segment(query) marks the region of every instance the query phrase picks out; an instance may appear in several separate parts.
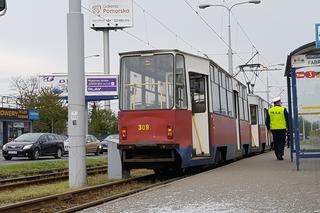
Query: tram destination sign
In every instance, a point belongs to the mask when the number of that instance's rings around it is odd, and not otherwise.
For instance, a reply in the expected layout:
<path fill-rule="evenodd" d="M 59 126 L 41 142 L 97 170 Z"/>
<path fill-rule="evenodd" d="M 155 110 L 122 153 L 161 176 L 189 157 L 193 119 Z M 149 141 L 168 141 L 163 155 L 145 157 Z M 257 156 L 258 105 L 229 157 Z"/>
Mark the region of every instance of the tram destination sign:
<path fill-rule="evenodd" d="M 120 28 L 133 27 L 133 0 L 90 0 L 90 10 L 92 11 L 91 16 L 90 27 L 95 30 L 101 30 L 111 28 L 111 29 Z"/>
<path fill-rule="evenodd" d="M 311 55 L 307 54 L 309 55 L 296 55 L 292 57 L 291 62 L 292 67 L 295 68 L 309 67 L 314 66 L 320 66 L 320 54 L 309 54 Z"/>

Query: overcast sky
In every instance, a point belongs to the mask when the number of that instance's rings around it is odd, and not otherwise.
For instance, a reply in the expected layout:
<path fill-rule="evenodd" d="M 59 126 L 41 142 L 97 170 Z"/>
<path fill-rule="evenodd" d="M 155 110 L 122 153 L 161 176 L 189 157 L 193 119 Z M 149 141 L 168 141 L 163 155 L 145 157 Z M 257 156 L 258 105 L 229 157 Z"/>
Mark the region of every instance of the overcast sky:
<path fill-rule="evenodd" d="M 54 73 L 67 73 L 67 66 L 66 17 L 68 10 L 68 0 L 8 0 L 8 10 L 5 16 L 0 17 L 0 72 L 0 95 L 11 95 L 9 83 L 12 77 L 19 76 Z M 232 15 L 232 46 L 235 53 L 234 58 L 235 73 L 239 64 L 244 64 L 252 55 L 255 51 L 252 44 L 258 49 L 261 54 L 251 62 L 267 65 L 285 63 L 287 54 L 302 45 L 315 40 L 314 24 L 320 22 L 319 10 L 320 6 L 320 0 L 262 0 L 261 5 L 249 4 L 239 5 L 233 8 L 232 12 L 236 19 Z M 225 42 L 227 42 L 227 27 L 228 21 L 227 10 L 217 7 L 213 7 L 202 10 L 196 8 L 201 3 L 221 4 L 225 2 L 218 0 L 163 0 L 159 1 L 153 0 L 134 0 L 134 27 L 126 30 L 140 39 L 160 49 L 165 48 L 173 49 L 177 48 L 195 54 L 198 50 L 205 53 L 221 66 L 227 69 L 227 45 L 207 26 L 201 20 L 190 7 L 191 5 L 203 17 Z M 111 74 L 118 74 L 119 61 L 118 52 L 153 48 L 121 31 L 112 31 L 110 35 L 111 55 Z M 84 9 L 85 23 L 85 55 L 102 54 L 102 33 L 89 28 L 89 14 Z M 269 78 L 272 92 L 270 98 L 279 94 L 286 84 L 283 75 L 283 71 L 275 71 L 269 73 Z M 86 58 L 85 64 L 87 72 L 98 72 L 103 73 L 103 57 Z M 266 75 L 261 74 L 256 83 L 256 91 L 266 90 Z M 179 36 L 175 36 L 149 16 L 149 12 Z M 241 1 L 225 0 L 228 6 Z M 82 5 L 88 9 L 88 0 L 83 0 Z M 180 38 L 192 45 L 185 44 Z M 242 74 L 238 76 L 242 79 Z M 140 7 L 144 8 L 145 12 Z"/>

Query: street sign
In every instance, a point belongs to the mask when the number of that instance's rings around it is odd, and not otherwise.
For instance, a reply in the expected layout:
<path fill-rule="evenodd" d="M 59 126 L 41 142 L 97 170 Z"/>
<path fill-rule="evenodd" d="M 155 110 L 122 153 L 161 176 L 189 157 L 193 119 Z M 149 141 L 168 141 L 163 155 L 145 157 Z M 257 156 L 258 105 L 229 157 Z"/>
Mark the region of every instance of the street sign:
<path fill-rule="evenodd" d="M 316 24 L 315 26 L 316 38 L 316 48 L 320 48 L 320 24 Z"/>
<path fill-rule="evenodd" d="M 320 54 L 309 54 L 305 55 L 296 55 L 292 56 L 291 60 L 291 64 L 293 68 L 309 67 L 314 66 L 320 66 Z"/>
<path fill-rule="evenodd" d="M 39 120 L 40 117 L 39 112 L 38 110 L 34 109 L 30 109 L 29 111 L 28 109 L 28 114 L 29 120 Z"/>
<path fill-rule="evenodd" d="M 92 11 L 91 18 L 90 27 L 96 30 L 111 29 L 131 27 L 133 26 L 133 0 L 90 0 L 90 10 Z"/>

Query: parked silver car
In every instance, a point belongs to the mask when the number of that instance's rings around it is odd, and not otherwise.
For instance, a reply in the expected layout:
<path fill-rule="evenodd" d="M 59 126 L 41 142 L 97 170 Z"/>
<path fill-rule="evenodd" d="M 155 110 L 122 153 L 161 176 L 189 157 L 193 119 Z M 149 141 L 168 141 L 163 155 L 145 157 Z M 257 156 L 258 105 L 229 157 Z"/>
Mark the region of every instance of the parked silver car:
<path fill-rule="evenodd" d="M 101 150 L 101 155 L 104 152 L 108 152 L 108 142 L 112 142 L 119 143 L 119 135 L 117 134 L 113 134 L 108 136 L 102 141 L 101 140 L 101 145 L 102 149 Z"/>

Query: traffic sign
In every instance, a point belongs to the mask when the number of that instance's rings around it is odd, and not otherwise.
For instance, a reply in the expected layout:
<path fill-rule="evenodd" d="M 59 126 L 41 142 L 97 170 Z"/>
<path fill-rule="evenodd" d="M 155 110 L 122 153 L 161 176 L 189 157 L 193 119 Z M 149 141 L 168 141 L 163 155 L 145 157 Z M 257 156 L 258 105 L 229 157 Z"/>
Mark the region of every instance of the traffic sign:
<path fill-rule="evenodd" d="M 320 24 L 316 24 L 315 26 L 316 38 L 316 48 L 320 48 Z"/>

